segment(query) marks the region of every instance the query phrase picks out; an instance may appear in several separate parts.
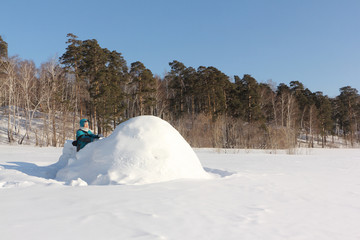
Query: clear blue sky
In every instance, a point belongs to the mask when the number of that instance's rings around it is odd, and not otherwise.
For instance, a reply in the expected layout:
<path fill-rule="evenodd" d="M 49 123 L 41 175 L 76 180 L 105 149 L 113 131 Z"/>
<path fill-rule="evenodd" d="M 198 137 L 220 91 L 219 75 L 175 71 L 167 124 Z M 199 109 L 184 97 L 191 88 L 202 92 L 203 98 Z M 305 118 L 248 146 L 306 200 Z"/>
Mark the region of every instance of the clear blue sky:
<path fill-rule="evenodd" d="M 66 50 L 66 33 L 73 33 L 83 40 L 96 38 L 102 47 L 121 52 L 129 66 L 132 62 L 141 61 L 154 73 L 161 76 L 170 69 L 168 63 L 174 60 L 182 61 L 186 66 L 214 66 L 229 76 L 250 74 L 260 82 L 265 82 L 270 79 L 277 84 L 298 80 L 313 92 L 322 91 L 331 97 L 338 96 L 340 87 L 350 85 L 360 91 L 360 0 L 198 0 L 184 0 L 180 1 L 164 0 L 63 0 L 59 1 L 47 0 L 2 0 L 0 6 L 0 34 L 9 45 L 9 55 L 17 55 L 21 58 L 34 60 L 37 66 L 55 56 L 61 56 Z"/>

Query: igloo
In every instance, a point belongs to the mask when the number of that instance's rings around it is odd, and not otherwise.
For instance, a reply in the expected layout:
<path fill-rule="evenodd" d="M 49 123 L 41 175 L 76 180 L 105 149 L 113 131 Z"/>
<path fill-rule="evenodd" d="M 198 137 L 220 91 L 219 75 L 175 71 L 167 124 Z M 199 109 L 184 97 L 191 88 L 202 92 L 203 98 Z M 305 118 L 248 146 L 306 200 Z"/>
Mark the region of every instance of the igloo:
<path fill-rule="evenodd" d="M 151 116 L 140 116 L 131 119 L 117 126 L 113 133 L 108 137 L 92 143 L 88 145 L 77 153 L 75 157 L 70 157 L 66 166 L 57 172 L 56 179 L 67 182 L 78 182 L 97 185 L 110 184 L 143 184 L 160 182 L 186 178 L 197 179 L 204 179 L 209 178 L 209 174 L 205 172 L 196 154 L 180 133 L 167 122 L 157 117 Z M 63 151 L 68 154 L 69 151 Z"/>

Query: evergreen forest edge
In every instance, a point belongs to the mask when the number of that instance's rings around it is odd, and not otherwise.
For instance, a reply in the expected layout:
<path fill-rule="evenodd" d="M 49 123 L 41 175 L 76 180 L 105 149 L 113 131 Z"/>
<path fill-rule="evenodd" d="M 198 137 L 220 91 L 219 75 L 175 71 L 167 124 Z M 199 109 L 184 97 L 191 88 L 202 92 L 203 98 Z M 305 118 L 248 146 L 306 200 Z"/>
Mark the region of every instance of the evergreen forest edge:
<path fill-rule="evenodd" d="M 196 69 L 175 60 L 169 63 L 171 70 L 164 77 L 156 76 L 139 61 L 132 63 L 129 67 L 121 53 L 102 48 L 95 39 L 79 40 L 76 35 L 69 33 L 65 53 L 59 58 L 43 63 L 38 69 L 32 61 L 8 56 L 8 44 L 0 37 L 0 105 L 3 110 L 3 117 L 7 119 L 7 139 L 9 143 L 16 142 L 22 144 L 25 139 L 35 138 L 36 146 L 62 146 L 66 139 L 73 139 L 78 126 L 78 120 L 82 118 L 90 119 L 92 127 L 97 134 L 109 135 L 118 124 L 130 118 L 142 115 L 152 115 L 157 116 L 171 123 L 193 147 L 276 149 L 289 149 L 299 146 L 312 147 L 316 144 L 323 147 L 336 147 L 334 138 L 341 138 L 346 146 L 353 147 L 359 143 L 359 133 L 360 99 L 357 89 L 347 86 L 341 88 L 338 97 L 330 98 L 321 92 L 312 92 L 299 81 L 292 81 L 287 85 L 283 83 L 276 86 L 272 83 L 259 83 L 250 75 L 236 76 L 232 79 L 214 67 L 200 66 Z M 25 126 L 24 132 L 19 132 L 21 120 Z"/>

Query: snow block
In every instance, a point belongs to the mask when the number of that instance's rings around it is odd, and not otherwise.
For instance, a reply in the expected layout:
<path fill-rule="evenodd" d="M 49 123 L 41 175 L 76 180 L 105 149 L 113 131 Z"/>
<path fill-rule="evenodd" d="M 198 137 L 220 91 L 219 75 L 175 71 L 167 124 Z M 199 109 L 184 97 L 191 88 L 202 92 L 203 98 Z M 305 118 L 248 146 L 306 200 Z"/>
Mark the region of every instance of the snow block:
<path fill-rule="evenodd" d="M 90 185 L 121 184 L 143 184 L 167 181 L 186 178 L 199 179 L 203 179 L 210 178 L 209 174 L 205 172 L 197 156 L 193 150 L 183 137 L 167 122 L 157 117 L 151 116 L 140 116 L 131 119 L 117 126 L 113 133 L 108 137 L 89 144 L 77 153 L 75 159 L 70 159 L 66 167 L 58 171 L 56 179 L 67 182 L 83 180 Z"/>

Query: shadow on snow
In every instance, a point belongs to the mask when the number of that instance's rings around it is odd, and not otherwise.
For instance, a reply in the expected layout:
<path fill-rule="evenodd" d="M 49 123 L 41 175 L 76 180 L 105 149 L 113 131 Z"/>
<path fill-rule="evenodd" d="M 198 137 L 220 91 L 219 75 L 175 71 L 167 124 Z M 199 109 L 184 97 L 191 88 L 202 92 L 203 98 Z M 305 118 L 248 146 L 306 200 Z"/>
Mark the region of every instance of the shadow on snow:
<path fill-rule="evenodd" d="M 6 163 L 11 164 L 13 165 L 0 164 L 0 166 L 1 166 L 8 170 L 15 170 L 31 176 L 48 179 L 55 179 L 57 171 L 59 170 L 58 164 L 54 164 L 47 166 L 39 166 L 35 164 L 26 162 L 8 162 Z"/>
<path fill-rule="evenodd" d="M 226 177 L 230 176 L 234 174 L 235 174 L 235 172 L 231 172 L 223 170 L 217 169 L 208 168 L 204 167 L 204 170 L 209 173 L 218 175 L 223 178 Z"/>
<path fill-rule="evenodd" d="M 0 166 L 1 166 L 8 170 L 15 170 L 23 173 L 27 175 L 41 178 L 50 179 L 55 179 L 57 173 L 60 168 L 65 167 L 60 162 L 47 166 L 39 166 L 33 163 L 23 162 L 6 162 L 9 164 L 0 164 Z M 218 175 L 223 178 L 228 177 L 236 173 L 234 172 L 230 172 L 225 170 L 215 169 L 204 167 L 204 170 L 209 173 L 213 174 Z"/>

